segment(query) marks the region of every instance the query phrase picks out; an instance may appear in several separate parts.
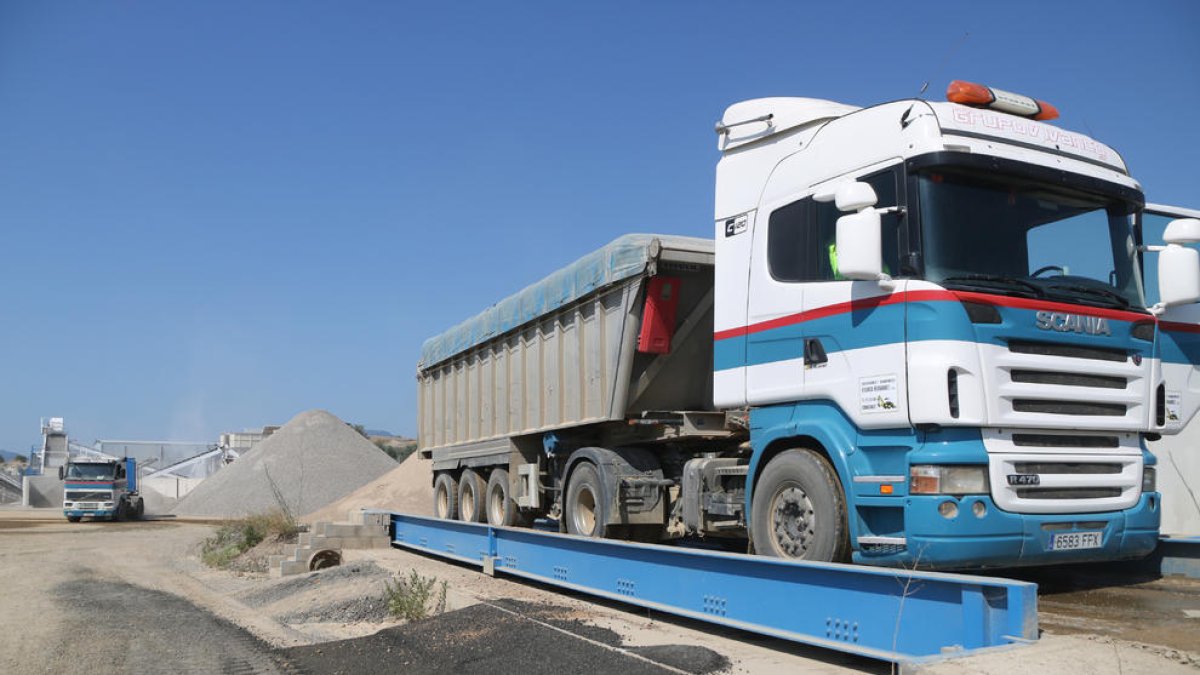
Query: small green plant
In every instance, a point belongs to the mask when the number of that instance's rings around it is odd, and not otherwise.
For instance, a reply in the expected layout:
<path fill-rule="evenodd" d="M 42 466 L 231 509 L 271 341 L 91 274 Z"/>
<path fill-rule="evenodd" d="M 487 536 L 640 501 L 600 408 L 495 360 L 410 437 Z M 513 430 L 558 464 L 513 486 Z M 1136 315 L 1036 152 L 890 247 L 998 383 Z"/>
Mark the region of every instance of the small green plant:
<path fill-rule="evenodd" d="M 444 580 L 439 583 L 435 577 L 423 577 L 414 568 L 407 577 L 399 576 L 393 581 L 385 581 L 385 595 L 390 613 L 409 621 L 420 620 L 432 614 L 440 614 L 445 612 L 447 599 L 448 585 Z"/>
<path fill-rule="evenodd" d="M 230 521 L 221 525 L 214 534 L 201 544 L 201 560 L 210 567 L 226 568 L 241 554 L 265 540 L 271 539 L 282 542 L 294 541 L 300 530 L 299 524 L 286 512 L 281 509 L 273 509 L 262 513 L 253 515 L 241 520 Z"/>

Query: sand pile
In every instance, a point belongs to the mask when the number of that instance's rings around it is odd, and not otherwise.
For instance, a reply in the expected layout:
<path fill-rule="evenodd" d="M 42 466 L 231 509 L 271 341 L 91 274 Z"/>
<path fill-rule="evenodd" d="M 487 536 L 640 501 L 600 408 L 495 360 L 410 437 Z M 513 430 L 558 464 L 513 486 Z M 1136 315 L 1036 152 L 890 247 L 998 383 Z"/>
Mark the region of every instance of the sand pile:
<path fill-rule="evenodd" d="M 297 516 L 314 511 L 343 497 L 395 467 L 394 460 L 332 414 L 318 409 L 300 414 L 230 465 L 202 482 L 175 506 L 171 513 L 187 516 L 241 517 L 279 507 L 281 500 L 289 512 Z"/>
<path fill-rule="evenodd" d="M 394 469 L 339 500 L 305 516 L 302 520 L 310 523 L 320 521 L 338 522 L 346 520 L 348 513 L 360 509 L 382 509 L 400 511 L 417 515 L 432 515 L 432 461 L 420 458 L 416 452 Z"/>

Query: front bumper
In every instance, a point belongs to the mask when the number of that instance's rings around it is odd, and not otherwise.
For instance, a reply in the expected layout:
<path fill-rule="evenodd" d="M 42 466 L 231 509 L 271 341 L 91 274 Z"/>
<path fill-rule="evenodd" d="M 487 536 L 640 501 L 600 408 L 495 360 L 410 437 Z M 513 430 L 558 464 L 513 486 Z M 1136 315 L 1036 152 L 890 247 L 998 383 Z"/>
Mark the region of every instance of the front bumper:
<path fill-rule="evenodd" d="M 1102 513 L 1050 514 L 1017 514 L 1000 510 L 988 495 L 974 495 L 958 498 L 942 495 L 909 496 L 904 498 L 905 545 L 900 551 L 893 547 L 886 552 L 854 551 L 853 558 L 857 563 L 943 569 L 964 569 L 1090 562 L 1140 558 L 1152 552 L 1157 544 L 1161 514 L 1161 495 L 1154 493 L 1143 493 L 1135 506 L 1126 510 Z M 1062 533 L 1102 531 L 1102 545 L 1098 548 L 1075 550 L 1050 550 L 1053 535 Z M 938 511 L 939 505 L 947 501 L 957 501 L 958 513 L 954 518 L 943 517 Z M 983 502 L 986 514 L 978 518 L 972 510 L 976 502 Z"/>
<path fill-rule="evenodd" d="M 116 512 L 116 508 L 111 509 L 89 509 L 85 510 L 75 509 L 64 509 L 64 515 L 72 517 L 112 517 Z"/>

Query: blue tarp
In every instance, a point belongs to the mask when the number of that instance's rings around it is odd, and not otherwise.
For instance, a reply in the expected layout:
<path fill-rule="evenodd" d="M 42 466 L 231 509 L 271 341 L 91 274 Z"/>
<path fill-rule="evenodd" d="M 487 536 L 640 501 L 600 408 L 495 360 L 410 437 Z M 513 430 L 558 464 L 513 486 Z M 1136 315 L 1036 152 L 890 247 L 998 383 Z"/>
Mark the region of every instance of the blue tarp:
<path fill-rule="evenodd" d="M 630 234 L 621 237 L 488 308 L 482 312 L 435 337 L 423 342 L 420 368 L 433 365 L 518 327 L 535 320 L 596 290 L 643 273 L 656 252 L 655 241 L 665 245 L 684 244 L 686 248 L 713 249 L 711 240 L 666 235 Z"/>

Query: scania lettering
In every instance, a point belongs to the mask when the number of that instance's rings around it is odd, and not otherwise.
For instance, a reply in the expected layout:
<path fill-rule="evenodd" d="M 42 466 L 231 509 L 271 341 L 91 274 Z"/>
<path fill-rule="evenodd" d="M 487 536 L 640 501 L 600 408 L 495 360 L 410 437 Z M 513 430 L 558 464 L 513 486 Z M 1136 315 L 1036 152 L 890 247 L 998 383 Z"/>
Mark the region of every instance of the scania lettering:
<path fill-rule="evenodd" d="M 1200 221 L 1173 221 L 1158 244 L 1138 240 L 1143 193 L 1116 151 L 1096 140 L 1049 125 L 1058 112 L 1045 101 L 957 81 L 944 102 L 905 100 L 864 108 L 808 98 L 760 98 L 729 106 L 719 123 L 713 240 L 665 235 L 626 235 L 424 343 L 418 371 L 420 453 L 434 461 L 433 499 L 437 516 L 513 527 L 547 516 L 568 534 L 653 541 L 698 537 L 738 550 L 797 559 L 940 568 L 976 568 L 1133 558 L 1148 554 L 1158 542 L 1161 503 L 1147 437 L 1177 433 L 1195 413 L 1200 393 L 1187 385 L 1200 356 L 1200 334 L 1164 326 L 1163 320 L 1200 299 Z M 1139 264 L 1146 249 L 1156 251 L 1159 299 L 1147 303 Z"/>

